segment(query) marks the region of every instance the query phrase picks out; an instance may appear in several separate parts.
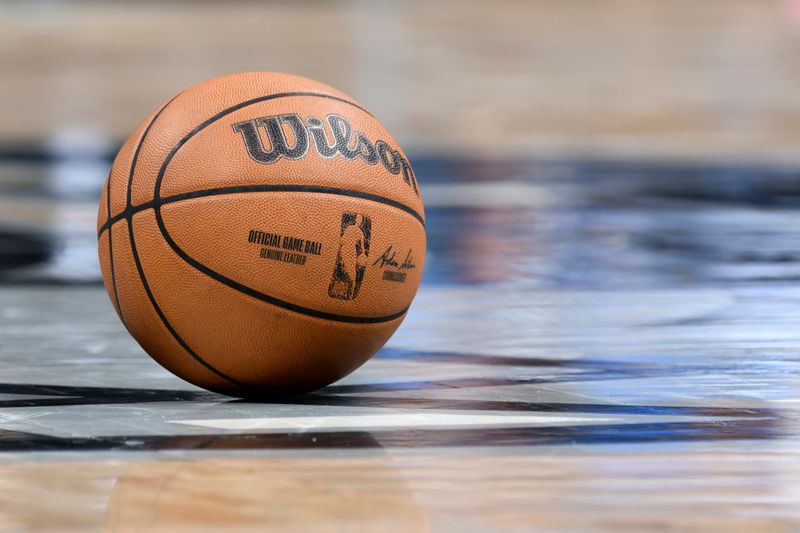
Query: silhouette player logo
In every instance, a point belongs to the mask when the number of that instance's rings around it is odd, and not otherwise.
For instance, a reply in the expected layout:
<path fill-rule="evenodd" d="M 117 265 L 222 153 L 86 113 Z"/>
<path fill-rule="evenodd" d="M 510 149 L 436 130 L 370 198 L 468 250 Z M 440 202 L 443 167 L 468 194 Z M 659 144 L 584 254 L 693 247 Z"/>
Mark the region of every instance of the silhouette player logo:
<path fill-rule="evenodd" d="M 342 214 L 339 246 L 336 263 L 328 291 L 329 297 L 345 300 L 353 300 L 358 296 L 368 261 L 371 231 L 371 219 L 366 215 L 348 212 Z"/>

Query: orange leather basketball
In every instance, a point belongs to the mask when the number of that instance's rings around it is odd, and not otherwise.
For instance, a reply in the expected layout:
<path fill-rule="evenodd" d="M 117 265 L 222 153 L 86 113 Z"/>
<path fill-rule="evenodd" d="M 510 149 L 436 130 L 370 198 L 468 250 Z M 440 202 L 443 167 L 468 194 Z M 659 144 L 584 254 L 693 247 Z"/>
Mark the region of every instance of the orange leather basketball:
<path fill-rule="evenodd" d="M 227 75 L 198 84 L 168 101 L 135 130 L 117 155 L 102 194 L 98 217 L 98 248 L 105 285 L 116 311 L 132 335 L 155 360 L 178 376 L 204 388 L 236 396 L 286 395 L 317 389 L 343 377 L 368 360 L 398 328 L 418 288 L 425 254 L 425 220 L 419 185 L 406 156 L 391 135 L 372 114 L 343 93 L 316 81 L 282 73 L 254 72 Z"/>

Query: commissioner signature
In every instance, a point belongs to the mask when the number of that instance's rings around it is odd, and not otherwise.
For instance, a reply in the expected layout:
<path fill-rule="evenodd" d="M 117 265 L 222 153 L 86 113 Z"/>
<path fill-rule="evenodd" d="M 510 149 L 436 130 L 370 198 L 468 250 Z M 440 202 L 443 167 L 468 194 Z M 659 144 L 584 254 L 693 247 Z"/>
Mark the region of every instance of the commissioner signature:
<path fill-rule="evenodd" d="M 416 267 L 411 249 L 409 249 L 402 263 L 399 263 L 397 257 L 397 251 L 393 245 L 390 245 L 383 253 L 373 264 L 373 266 L 378 265 L 382 268 L 389 267 L 399 270 L 408 270 L 413 269 Z"/>

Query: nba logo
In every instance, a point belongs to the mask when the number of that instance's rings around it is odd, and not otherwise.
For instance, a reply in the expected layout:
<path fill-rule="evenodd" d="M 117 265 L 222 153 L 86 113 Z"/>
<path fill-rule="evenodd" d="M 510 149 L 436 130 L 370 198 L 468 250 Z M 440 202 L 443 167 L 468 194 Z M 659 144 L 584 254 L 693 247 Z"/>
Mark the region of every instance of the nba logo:
<path fill-rule="evenodd" d="M 350 212 L 344 212 L 341 219 L 340 240 L 336 263 L 328 291 L 329 297 L 345 300 L 354 300 L 358 295 L 363 279 L 369 255 L 371 228 L 371 219 L 366 215 Z"/>

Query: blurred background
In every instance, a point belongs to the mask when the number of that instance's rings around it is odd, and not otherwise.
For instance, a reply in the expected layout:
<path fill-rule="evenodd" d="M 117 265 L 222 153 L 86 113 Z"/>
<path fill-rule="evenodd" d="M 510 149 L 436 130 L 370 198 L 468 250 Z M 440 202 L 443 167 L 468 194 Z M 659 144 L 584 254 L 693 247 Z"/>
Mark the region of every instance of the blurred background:
<path fill-rule="evenodd" d="M 380 117 L 409 153 L 422 184 L 429 218 L 430 249 L 425 283 L 504 283 L 544 286 L 614 287 L 793 281 L 800 278 L 798 208 L 800 191 L 800 0 L 514 0 L 476 1 L 134 1 L 0 0 L 0 283 L 99 283 L 94 215 L 101 185 L 118 145 L 149 112 L 183 88 L 210 77 L 239 70 L 279 70 L 319 79 L 353 96 Z M 500 252 L 514 258 L 500 271 L 494 259 Z"/>

